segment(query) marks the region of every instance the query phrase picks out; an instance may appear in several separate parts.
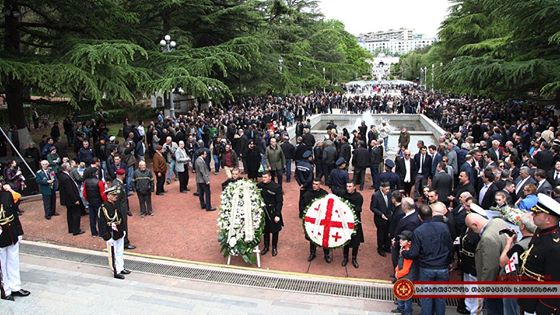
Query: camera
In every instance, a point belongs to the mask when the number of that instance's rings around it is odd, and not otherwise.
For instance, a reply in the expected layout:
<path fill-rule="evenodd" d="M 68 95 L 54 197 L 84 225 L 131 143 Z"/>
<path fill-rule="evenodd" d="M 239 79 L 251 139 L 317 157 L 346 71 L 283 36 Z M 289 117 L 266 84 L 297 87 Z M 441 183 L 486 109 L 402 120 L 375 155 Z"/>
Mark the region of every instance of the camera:
<path fill-rule="evenodd" d="M 515 231 L 505 228 L 507 229 L 503 229 L 499 231 L 500 236 L 502 234 L 506 234 L 511 237 L 515 235 L 516 235 Z"/>

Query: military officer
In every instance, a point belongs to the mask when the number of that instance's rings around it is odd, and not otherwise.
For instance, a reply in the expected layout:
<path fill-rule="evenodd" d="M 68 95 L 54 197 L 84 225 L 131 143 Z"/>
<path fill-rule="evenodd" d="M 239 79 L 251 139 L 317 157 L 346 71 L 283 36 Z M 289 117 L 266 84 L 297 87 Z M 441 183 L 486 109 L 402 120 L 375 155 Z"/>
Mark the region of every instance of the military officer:
<path fill-rule="evenodd" d="M 115 279 L 125 279 L 124 275 L 132 273 L 130 271 L 124 268 L 124 260 L 123 256 L 124 248 L 124 237 L 125 233 L 122 217 L 118 208 L 117 201 L 120 192 L 118 188 L 113 186 L 105 190 L 107 201 L 103 203 L 98 212 L 100 229 L 99 234 L 107 243 L 110 265 Z"/>
<path fill-rule="evenodd" d="M 122 219 L 122 223 L 124 228 L 125 233 L 124 240 L 124 248 L 132 250 L 136 248 L 136 246 L 132 245 L 129 240 L 128 223 L 127 219 L 128 215 L 132 215 L 129 206 L 128 197 L 128 193 L 124 181 L 126 173 L 124 169 L 120 168 L 115 172 L 116 178 L 112 182 L 112 186 L 115 186 L 119 192 L 116 203 L 115 203 L 120 212 L 119 213 Z"/>
<path fill-rule="evenodd" d="M 305 207 L 309 207 L 314 200 L 328 195 L 327 191 L 321 188 L 321 178 L 314 178 L 312 184 L 312 189 L 307 191 L 303 197 L 303 202 Z M 310 252 L 307 260 L 310 262 L 316 257 L 316 249 L 317 245 L 312 242 L 305 232 L 305 238 L 309 241 L 310 245 Z M 328 263 L 332 262 L 332 257 L 330 253 L 330 249 L 323 248 L 324 256 L 325 261 Z M 304 218 L 304 212 L 300 212 L 300 218 Z"/>
<path fill-rule="evenodd" d="M 477 275 L 475 261 L 475 255 L 476 249 L 480 240 L 480 235 L 472 230 L 467 228 L 460 239 L 460 266 L 462 273 L 463 281 L 477 281 Z M 460 299 L 459 304 L 456 311 L 461 314 L 478 314 L 481 312 L 482 302 L 480 298 L 469 298 L 465 299 Z"/>
<path fill-rule="evenodd" d="M 356 191 L 356 185 L 350 180 L 346 185 L 346 192 L 343 196 L 352 206 L 357 219 L 356 228 L 356 232 L 351 236 L 351 240 L 344 246 L 343 251 L 343 257 L 342 266 L 346 266 L 348 262 L 349 249 L 352 248 L 352 265 L 356 268 L 360 268 L 357 259 L 358 251 L 360 244 L 364 242 L 364 236 L 362 227 L 361 222 L 361 216 L 363 201 L 363 197 L 360 192 Z"/>
<path fill-rule="evenodd" d="M 392 169 L 393 169 L 395 165 L 393 161 L 389 159 L 386 159 L 384 163 L 385 169 L 385 171 L 379 175 L 379 182 L 388 182 L 390 185 L 390 190 L 392 191 L 398 189 L 398 187 L 400 183 L 400 179 L 399 175 L 393 172 Z M 377 190 L 379 187 L 378 185 Z"/>
<path fill-rule="evenodd" d="M 312 189 L 313 175 L 312 153 L 308 150 L 303 153 L 303 159 L 296 162 L 296 167 L 295 178 L 300 188 L 299 203 L 299 217 L 302 218 L 304 209 L 306 205 L 303 201 L 304 200 L 303 196 L 304 196 L 306 192 Z"/>
<path fill-rule="evenodd" d="M 327 184 L 331 189 L 332 193 L 340 197 L 345 194 L 346 190 L 346 184 L 349 178 L 346 168 L 347 161 L 341 157 L 336 162 L 337 168 L 332 170 L 328 177 Z"/>
<path fill-rule="evenodd" d="M 278 183 L 272 182 L 272 175 L 268 172 L 264 172 L 262 176 L 262 182 L 256 185 L 261 189 L 261 195 L 263 198 L 265 205 L 264 247 L 260 254 L 264 255 L 269 251 L 270 239 L 270 234 L 272 234 L 272 256 L 276 256 L 278 252 L 277 249 L 279 233 L 282 228 L 283 224 L 282 216 L 283 196 L 282 188 Z"/>
<path fill-rule="evenodd" d="M 538 204 L 531 209 L 533 214 L 533 221 L 538 228 L 530 242 L 528 250 L 521 255 L 521 274 L 524 280 L 528 281 L 549 282 L 553 282 L 560 281 L 560 268 L 557 267 L 560 260 L 560 231 L 559 227 L 560 215 L 560 203 L 547 195 L 540 193 L 538 196 Z M 518 303 L 523 311 L 528 313 L 545 314 L 560 314 L 560 299 L 552 299 L 536 298 L 534 299 L 518 299 Z"/>
<path fill-rule="evenodd" d="M 19 242 L 22 238 L 23 232 L 22 226 L 18 216 L 17 209 L 15 205 L 22 196 L 18 193 L 13 191 L 11 187 L 2 180 L 0 183 L 1 187 L 0 192 L 0 260 L 1 282 L 0 291 L 2 299 L 7 300 L 14 301 L 14 296 L 24 297 L 30 295 L 30 292 L 21 288 L 19 254 Z"/>

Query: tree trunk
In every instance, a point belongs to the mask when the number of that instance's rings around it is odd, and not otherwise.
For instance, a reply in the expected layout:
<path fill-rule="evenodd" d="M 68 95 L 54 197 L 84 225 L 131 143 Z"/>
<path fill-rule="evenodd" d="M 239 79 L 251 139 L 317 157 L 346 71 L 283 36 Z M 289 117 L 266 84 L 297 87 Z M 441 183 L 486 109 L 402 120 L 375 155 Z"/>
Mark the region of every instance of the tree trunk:
<path fill-rule="evenodd" d="M 23 83 L 18 79 L 11 77 L 5 77 L 5 91 L 8 110 L 8 119 L 10 128 L 15 126 L 18 131 L 20 145 L 20 149 L 27 148 L 31 141 L 31 137 L 28 129 L 23 107 Z M 18 31 L 20 15 L 19 7 L 14 0 L 4 0 L 5 20 L 5 26 L 4 49 L 9 56 L 15 57 L 19 57 L 21 53 L 20 46 L 20 35 Z"/>

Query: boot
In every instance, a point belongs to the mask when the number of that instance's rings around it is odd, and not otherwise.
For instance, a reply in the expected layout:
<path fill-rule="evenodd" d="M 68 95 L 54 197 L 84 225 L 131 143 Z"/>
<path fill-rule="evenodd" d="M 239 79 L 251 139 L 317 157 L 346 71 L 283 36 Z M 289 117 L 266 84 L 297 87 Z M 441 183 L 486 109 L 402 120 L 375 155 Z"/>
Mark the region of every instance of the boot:
<path fill-rule="evenodd" d="M 277 256 L 278 253 L 277 248 L 278 247 L 274 246 L 272 248 L 272 256 Z"/>
<path fill-rule="evenodd" d="M 352 259 L 352 264 L 354 268 L 359 268 L 359 265 L 357 261 L 357 257 L 355 256 L 353 256 Z"/>
<path fill-rule="evenodd" d="M 269 250 L 269 248 L 268 247 L 264 247 L 262 251 L 261 250 L 261 255 L 265 255 Z"/>
<path fill-rule="evenodd" d="M 347 264 L 348 262 L 348 257 L 346 256 L 345 257 L 344 256 L 341 264 L 344 268 Z"/>
<path fill-rule="evenodd" d="M 314 258 L 315 260 L 316 254 L 316 246 L 315 246 L 312 244 L 310 244 L 310 251 L 309 255 L 307 259 L 308 262 L 311 262 Z"/>

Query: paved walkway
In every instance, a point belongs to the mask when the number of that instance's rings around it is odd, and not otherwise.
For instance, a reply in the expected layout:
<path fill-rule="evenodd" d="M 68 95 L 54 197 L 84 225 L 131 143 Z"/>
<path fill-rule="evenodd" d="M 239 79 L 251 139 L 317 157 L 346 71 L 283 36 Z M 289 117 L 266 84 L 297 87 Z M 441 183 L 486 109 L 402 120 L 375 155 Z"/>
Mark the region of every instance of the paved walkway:
<path fill-rule="evenodd" d="M 349 298 L 288 292 L 268 289 L 220 284 L 167 277 L 137 272 L 127 276 L 126 280 L 112 279 L 107 268 L 43 257 L 21 254 L 23 287 L 31 292 L 31 296 L 24 298 L 16 298 L 16 302 L 0 301 L 0 314 L 6 315 L 11 314 L 136 314 L 267 314 L 387 314 L 395 306 L 390 302 L 380 302 L 355 298 Z"/>

